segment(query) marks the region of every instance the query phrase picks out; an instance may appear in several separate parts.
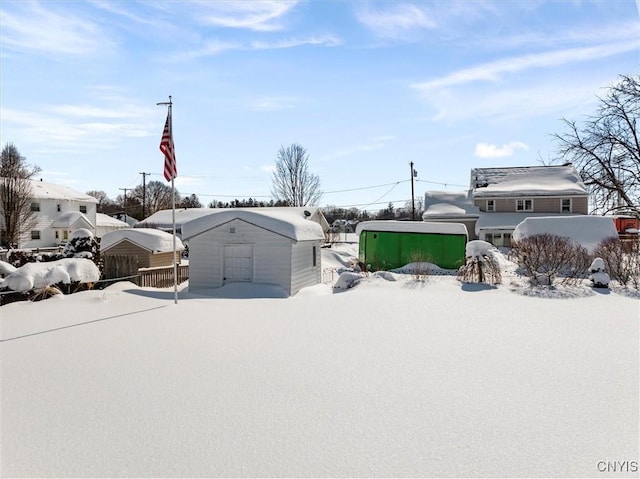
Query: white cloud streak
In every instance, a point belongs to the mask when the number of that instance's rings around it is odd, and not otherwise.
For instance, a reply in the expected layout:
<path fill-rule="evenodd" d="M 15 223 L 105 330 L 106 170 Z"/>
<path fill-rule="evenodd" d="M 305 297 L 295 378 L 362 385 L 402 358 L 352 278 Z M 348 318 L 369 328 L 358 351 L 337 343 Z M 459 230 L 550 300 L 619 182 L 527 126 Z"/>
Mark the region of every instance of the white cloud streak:
<path fill-rule="evenodd" d="M 562 50 L 508 58 L 462 70 L 440 78 L 411 85 L 412 88 L 424 93 L 432 90 L 452 87 L 480 81 L 489 82 L 495 82 L 500 80 L 502 76 L 537 68 L 547 68 L 571 63 L 592 61 L 632 51 L 638 49 L 637 42 L 619 42 L 610 44 L 591 47 L 566 49 Z"/>
<path fill-rule="evenodd" d="M 375 10 L 368 6 L 357 11 L 356 14 L 356 19 L 379 36 L 392 39 L 410 40 L 419 32 L 423 30 L 430 30 L 436 28 L 436 22 L 428 13 L 425 9 L 409 3 L 391 4 L 392 6 L 384 10 Z"/>
<path fill-rule="evenodd" d="M 115 46 L 97 24 L 67 11 L 60 13 L 44 9 L 36 2 L 25 2 L 23 10 L 9 13 L 5 8 L 0 13 L 0 24 L 2 24 L 2 46 L 13 50 L 24 51 L 36 51 L 44 53 L 78 56 L 103 52 Z"/>
<path fill-rule="evenodd" d="M 475 148 L 475 156 L 482 158 L 501 158 L 513 156 L 516 152 L 516 150 L 529 150 L 529 146 L 524 143 L 515 141 L 503 145 L 499 147 L 493 144 L 486 143 L 482 142 L 477 144 Z"/>
<path fill-rule="evenodd" d="M 248 29 L 256 31 L 274 31 L 282 29 L 281 19 L 297 4 L 297 0 L 262 0 L 258 1 L 248 0 L 241 1 L 191 1 L 191 5 L 198 7 L 198 21 L 206 25 L 230 28 Z"/>

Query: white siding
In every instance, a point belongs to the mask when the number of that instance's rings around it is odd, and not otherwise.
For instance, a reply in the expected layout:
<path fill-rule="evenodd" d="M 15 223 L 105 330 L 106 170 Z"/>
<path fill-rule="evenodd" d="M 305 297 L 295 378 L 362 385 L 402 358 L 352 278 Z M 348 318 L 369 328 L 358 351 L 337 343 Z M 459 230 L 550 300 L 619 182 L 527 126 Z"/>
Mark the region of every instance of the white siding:
<path fill-rule="evenodd" d="M 291 287 L 291 295 L 296 294 L 300 289 L 317 284 L 321 282 L 321 262 L 320 241 L 306 241 L 294 244 L 292 248 L 292 264 Z M 315 253 L 316 265 L 313 267 L 313 256 L 315 246 Z"/>
<path fill-rule="evenodd" d="M 195 236 L 189 239 L 190 272 L 189 285 L 190 289 L 196 290 L 219 287 L 223 285 L 223 245 L 240 244 L 253 244 L 253 282 L 278 284 L 291 295 L 291 245 L 293 241 L 282 236 L 240 220 L 236 219 Z"/>
<path fill-rule="evenodd" d="M 40 211 L 36 213 L 37 223 L 33 230 L 40 230 L 40 240 L 31 240 L 31 235 L 30 231 L 25 232 L 23 239 L 20 243 L 19 247 L 24 248 L 37 248 L 57 246 L 63 241 L 62 237 L 58 239 L 55 238 L 55 232 L 52 226 L 53 222 L 63 214 L 70 211 L 80 212 L 80 205 L 86 206 L 87 210 L 86 216 L 95 228 L 96 220 L 96 204 L 77 200 L 41 198 L 36 198 L 31 201 L 40 204 Z M 58 204 L 61 208 L 58 212 Z"/>

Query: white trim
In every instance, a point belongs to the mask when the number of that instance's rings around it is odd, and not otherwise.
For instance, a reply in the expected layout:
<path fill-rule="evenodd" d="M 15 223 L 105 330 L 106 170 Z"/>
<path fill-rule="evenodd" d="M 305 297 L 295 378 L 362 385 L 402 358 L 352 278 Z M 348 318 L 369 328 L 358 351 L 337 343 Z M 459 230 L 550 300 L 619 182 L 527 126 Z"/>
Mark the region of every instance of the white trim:
<path fill-rule="evenodd" d="M 524 212 L 534 212 L 534 199 L 530 197 L 522 197 L 524 198 L 519 198 L 515 200 L 516 204 L 515 205 L 515 211 L 519 213 Z M 531 203 L 531 207 L 527 209 L 527 202 L 530 201 Z M 522 202 L 523 207 L 521 210 L 519 207 L 519 203 Z"/>

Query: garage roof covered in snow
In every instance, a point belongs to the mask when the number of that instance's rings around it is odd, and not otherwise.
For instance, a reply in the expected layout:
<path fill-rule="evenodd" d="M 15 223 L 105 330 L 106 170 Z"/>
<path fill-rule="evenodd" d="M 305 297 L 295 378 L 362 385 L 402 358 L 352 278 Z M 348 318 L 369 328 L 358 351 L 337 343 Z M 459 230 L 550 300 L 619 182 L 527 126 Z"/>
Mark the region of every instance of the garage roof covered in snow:
<path fill-rule="evenodd" d="M 146 228 L 129 228 L 110 232 L 105 234 L 101 239 L 101 249 L 105 250 L 114 246 L 122 241 L 127 240 L 151 252 L 156 253 L 169 252 L 173 251 L 173 235 L 156 229 Z M 179 238 L 176 238 L 176 250 L 184 250 L 184 246 Z"/>
<path fill-rule="evenodd" d="M 324 232 L 319 224 L 298 214 L 297 209 L 283 208 L 257 208 L 252 210 L 236 208 L 230 209 L 211 209 L 210 214 L 188 221 L 182 225 L 182 238 L 188 239 L 233 220 L 238 219 L 291 239 L 296 241 L 319 240 L 324 239 Z"/>

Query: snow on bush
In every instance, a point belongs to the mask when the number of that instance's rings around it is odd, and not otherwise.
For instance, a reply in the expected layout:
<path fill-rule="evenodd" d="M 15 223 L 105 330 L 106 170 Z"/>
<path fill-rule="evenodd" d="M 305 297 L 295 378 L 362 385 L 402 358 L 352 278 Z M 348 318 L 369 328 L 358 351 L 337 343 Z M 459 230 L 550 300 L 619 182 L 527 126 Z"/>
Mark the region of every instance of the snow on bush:
<path fill-rule="evenodd" d="M 626 286 L 631 282 L 636 288 L 640 288 L 640 239 L 631 241 L 624 242 L 617 238 L 610 238 L 600 243 L 595 253 L 603 262 L 611 278 Z"/>
<path fill-rule="evenodd" d="M 353 287 L 357 282 L 363 278 L 361 274 L 353 272 L 347 272 L 349 271 L 341 273 L 333 287 L 334 290 L 345 290 Z"/>
<path fill-rule="evenodd" d="M 9 263 L 2 261 L 0 261 L 0 276 L 5 276 L 15 271 L 17 268 Z"/>
<path fill-rule="evenodd" d="M 497 258 L 498 250 L 492 244 L 482 240 L 473 240 L 468 242 L 465 248 L 465 256 L 466 258 L 465 265 L 460 268 L 458 275 L 458 279 L 465 282 L 495 284 L 500 284 L 502 280 L 500 267 L 500 263 Z"/>
<path fill-rule="evenodd" d="M 6 277 L 2 283 L 2 288 L 7 288 L 13 291 L 24 292 L 42 288 L 61 283 L 64 284 L 77 283 L 90 283 L 98 281 L 100 277 L 100 273 L 98 268 L 92 261 L 85 259 L 78 259 L 66 258 L 54 262 L 38 263 L 28 263 L 17 269 Z"/>
<path fill-rule="evenodd" d="M 609 275 L 605 271 L 605 264 L 603 259 L 597 256 L 593 261 L 589 269 L 591 274 L 589 278 L 592 282 L 593 286 L 599 288 L 607 288 L 609 285 L 610 279 Z"/>
<path fill-rule="evenodd" d="M 72 233 L 70 238 L 64 249 L 63 254 L 66 257 L 94 258 L 98 254 L 99 246 L 92 232 L 88 229 L 80 228 Z"/>

